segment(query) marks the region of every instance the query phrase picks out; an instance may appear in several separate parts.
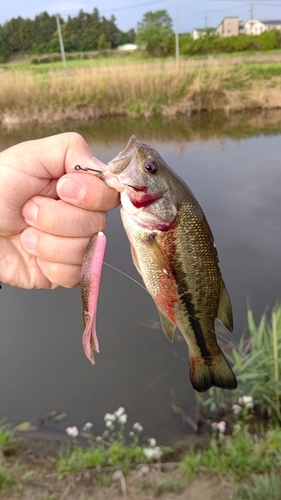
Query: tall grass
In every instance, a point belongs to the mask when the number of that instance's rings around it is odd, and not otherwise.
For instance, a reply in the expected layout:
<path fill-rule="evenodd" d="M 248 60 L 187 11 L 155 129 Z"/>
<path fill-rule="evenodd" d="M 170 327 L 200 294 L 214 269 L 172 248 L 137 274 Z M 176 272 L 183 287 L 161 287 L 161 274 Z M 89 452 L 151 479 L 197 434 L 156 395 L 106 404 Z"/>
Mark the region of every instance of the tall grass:
<path fill-rule="evenodd" d="M 281 304 L 277 303 L 269 313 L 266 311 L 262 316 L 259 322 L 255 321 L 253 313 L 251 309 L 248 310 L 248 330 L 247 335 L 243 335 L 237 347 L 233 347 L 231 353 L 228 357 L 238 380 L 238 389 L 231 393 L 215 388 L 210 389 L 208 397 L 205 401 L 204 404 L 217 412 L 223 408 L 229 408 L 233 404 L 238 402 L 238 399 L 244 395 L 250 395 L 253 399 L 254 404 L 259 416 L 264 417 L 281 422 L 281 384 L 280 380 L 281 376 Z"/>
<path fill-rule="evenodd" d="M 181 470 L 190 480 L 200 472 L 210 472 L 221 476 L 228 475 L 236 481 L 240 480 L 247 475 L 252 474 L 278 472 L 280 471 L 281 457 L 280 449 L 281 443 L 281 433 L 279 427 L 266 434 L 257 437 L 249 432 L 246 427 L 235 435 L 230 437 L 223 436 L 218 439 L 212 435 L 209 448 L 206 450 L 196 452 L 192 449 L 185 454 L 181 462 Z"/>
<path fill-rule="evenodd" d="M 179 67 L 173 61 L 161 62 L 94 66 L 65 70 L 55 70 L 43 73 L 35 73 L 28 71 L 1 71 L 0 76 L 0 120 L 4 122 L 10 119 L 21 122 L 36 121 L 40 123 L 55 122 L 71 118 L 86 120 L 92 118 L 119 114 L 149 116 L 156 114 L 170 116 L 178 113 L 189 114 L 194 111 L 209 110 L 236 110 L 257 107 L 281 107 L 281 90 L 277 86 L 273 88 L 255 86 L 251 79 L 250 69 L 241 65 L 200 67 L 192 66 L 192 62 L 182 62 Z"/>

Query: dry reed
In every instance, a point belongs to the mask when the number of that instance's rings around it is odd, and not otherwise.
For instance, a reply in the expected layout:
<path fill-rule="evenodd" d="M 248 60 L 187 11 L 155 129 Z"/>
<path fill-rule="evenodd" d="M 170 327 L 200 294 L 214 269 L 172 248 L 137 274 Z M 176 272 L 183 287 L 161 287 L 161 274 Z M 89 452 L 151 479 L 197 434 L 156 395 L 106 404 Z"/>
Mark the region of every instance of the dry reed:
<path fill-rule="evenodd" d="M 92 118 L 120 114 L 150 116 L 155 113 L 171 116 L 178 113 L 189 114 L 194 111 L 209 110 L 219 110 L 228 111 L 259 107 L 263 109 L 281 107 L 281 91 L 279 87 L 258 86 L 257 82 L 252 82 L 244 66 L 213 66 L 195 67 L 192 61 L 181 62 L 179 66 L 171 62 L 167 62 L 128 64 L 111 66 L 107 65 L 97 67 L 79 68 L 67 71 L 51 71 L 44 74 L 19 71 L 0 73 L 0 119 L 3 125 L 7 122 L 56 122 L 71 118 L 86 120 Z"/>

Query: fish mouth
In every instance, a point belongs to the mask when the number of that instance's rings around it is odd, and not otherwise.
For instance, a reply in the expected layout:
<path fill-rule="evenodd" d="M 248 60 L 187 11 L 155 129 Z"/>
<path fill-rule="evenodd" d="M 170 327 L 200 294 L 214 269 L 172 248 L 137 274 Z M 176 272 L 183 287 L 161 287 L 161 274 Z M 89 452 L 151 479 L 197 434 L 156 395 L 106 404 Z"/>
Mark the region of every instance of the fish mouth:
<path fill-rule="evenodd" d="M 137 186 L 131 185 L 126 183 L 126 185 L 124 182 L 124 185 L 129 187 L 133 189 L 138 192 L 141 192 L 146 191 L 147 187 L 145 186 Z"/>

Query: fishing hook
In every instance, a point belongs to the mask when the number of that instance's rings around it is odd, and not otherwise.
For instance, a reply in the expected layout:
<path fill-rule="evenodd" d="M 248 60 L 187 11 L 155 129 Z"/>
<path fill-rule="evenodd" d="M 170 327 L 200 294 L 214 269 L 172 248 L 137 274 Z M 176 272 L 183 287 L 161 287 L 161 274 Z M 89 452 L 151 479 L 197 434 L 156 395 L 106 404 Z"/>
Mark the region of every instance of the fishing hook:
<path fill-rule="evenodd" d="M 102 171 L 100 170 L 95 169 L 91 168 L 88 167 L 84 168 L 79 165 L 75 165 L 77 166 L 74 166 L 74 169 L 77 171 L 81 170 L 84 171 L 88 171 L 99 172 L 97 173 L 102 174 Z"/>

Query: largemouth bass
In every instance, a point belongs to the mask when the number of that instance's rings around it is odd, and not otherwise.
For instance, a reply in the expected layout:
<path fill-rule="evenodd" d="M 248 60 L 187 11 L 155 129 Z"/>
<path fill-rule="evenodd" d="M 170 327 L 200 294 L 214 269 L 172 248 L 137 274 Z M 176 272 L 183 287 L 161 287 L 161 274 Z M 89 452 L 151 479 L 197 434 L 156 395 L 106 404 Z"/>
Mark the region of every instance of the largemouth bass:
<path fill-rule="evenodd" d="M 220 271 L 218 256 L 212 233 L 201 207 L 189 188 L 168 165 L 158 152 L 151 147 L 138 141 L 133 135 L 126 148 L 104 168 L 101 177 L 107 185 L 121 192 L 121 213 L 122 221 L 130 243 L 133 261 L 157 307 L 163 329 L 169 339 L 173 340 L 176 327 L 180 330 L 189 348 L 190 368 L 190 379 L 193 386 L 197 391 L 205 391 L 214 386 L 235 390 L 237 386 L 236 378 L 217 342 L 214 323 L 217 317 L 231 332 L 233 328 L 231 303 Z M 86 260 L 95 259 L 95 254 L 90 249 L 86 255 Z M 88 357 L 90 346 L 84 348 Z M 82 279 L 89 283 L 89 278 Z"/>

